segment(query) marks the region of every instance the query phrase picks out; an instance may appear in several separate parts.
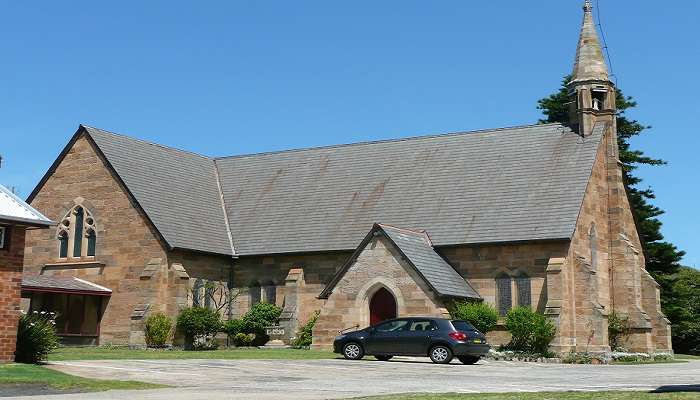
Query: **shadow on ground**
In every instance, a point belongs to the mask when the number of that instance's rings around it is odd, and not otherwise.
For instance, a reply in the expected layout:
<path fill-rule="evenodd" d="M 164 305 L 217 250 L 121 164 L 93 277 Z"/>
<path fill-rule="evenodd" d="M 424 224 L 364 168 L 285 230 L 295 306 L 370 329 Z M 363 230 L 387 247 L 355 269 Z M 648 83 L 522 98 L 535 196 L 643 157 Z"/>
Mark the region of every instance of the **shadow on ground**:
<path fill-rule="evenodd" d="M 670 385 L 662 386 L 650 392 L 653 393 L 667 393 L 690 392 L 700 392 L 700 384 L 696 384 L 692 385 Z"/>

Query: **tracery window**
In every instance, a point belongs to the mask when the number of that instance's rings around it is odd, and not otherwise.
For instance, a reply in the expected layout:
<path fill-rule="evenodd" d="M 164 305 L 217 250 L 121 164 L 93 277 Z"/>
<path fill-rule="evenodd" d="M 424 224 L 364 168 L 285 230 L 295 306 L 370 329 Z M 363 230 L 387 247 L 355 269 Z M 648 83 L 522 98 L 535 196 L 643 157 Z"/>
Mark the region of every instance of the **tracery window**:
<path fill-rule="evenodd" d="M 95 221 L 91 213 L 81 205 L 77 205 L 67 213 L 61 222 L 58 229 L 57 235 L 59 258 L 73 258 L 94 257 L 96 254 L 96 245 L 97 239 L 96 232 Z"/>
<path fill-rule="evenodd" d="M 505 274 L 503 274 L 496 277 L 497 307 L 500 315 L 505 316 L 512 307 L 512 290 L 511 277 Z"/>
<path fill-rule="evenodd" d="M 517 294 L 518 306 L 532 306 L 531 291 L 531 282 L 530 277 L 523 273 L 515 278 Z"/>

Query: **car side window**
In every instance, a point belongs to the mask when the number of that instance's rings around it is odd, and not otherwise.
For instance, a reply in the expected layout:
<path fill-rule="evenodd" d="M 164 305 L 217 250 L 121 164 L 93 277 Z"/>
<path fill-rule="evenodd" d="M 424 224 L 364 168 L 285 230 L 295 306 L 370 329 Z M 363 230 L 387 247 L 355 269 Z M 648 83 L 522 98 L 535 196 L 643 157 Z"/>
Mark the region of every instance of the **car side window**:
<path fill-rule="evenodd" d="M 432 331 L 437 330 L 437 327 L 433 321 L 427 320 L 416 320 L 411 323 L 409 331 Z"/>
<path fill-rule="evenodd" d="M 394 321 L 387 322 L 379 325 L 374 329 L 378 332 L 395 332 L 404 330 L 407 326 L 409 321 L 403 320 L 398 320 Z"/>

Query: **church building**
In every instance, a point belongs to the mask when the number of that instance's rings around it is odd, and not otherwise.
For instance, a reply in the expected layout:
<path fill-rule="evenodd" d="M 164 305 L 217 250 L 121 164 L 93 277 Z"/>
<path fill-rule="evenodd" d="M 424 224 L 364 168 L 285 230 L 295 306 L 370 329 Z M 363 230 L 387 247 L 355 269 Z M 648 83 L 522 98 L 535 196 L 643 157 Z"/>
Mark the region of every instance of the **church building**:
<path fill-rule="evenodd" d="M 217 307 L 212 291 L 229 287 L 236 296 L 229 306 L 220 310 L 225 318 L 239 317 L 257 302 L 275 303 L 284 308 L 281 323 L 290 336 L 319 310 L 313 346 L 327 349 L 341 329 L 366 325 L 397 316 L 445 316 L 451 300 L 469 300 L 490 302 L 503 317 L 512 307 L 529 306 L 551 318 L 557 328 L 552 351 L 608 352 L 608 317 L 612 311 L 628 316 L 632 328 L 625 347 L 637 352 L 671 352 L 670 325 L 660 309 L 659 286 L 645 269 L 645 259 L 622 178 L 616 131 L 615 87 L 610 78 L 593 19 L 591 2 L 586 1 L 572 80 L 569 86 L 571 124 L 544 124 L 224 157 L 208 157 L 81 125 L 29 197 L 28 203 L 59 225 L 55 229 L 27 231 L 22 292 L 28 309 L 59 311 L 58 329 L 65 343 L 86 344 L 144 345 L 143 323 L 150 313 L 163 312 L 175 317 L 182 308 L 194 305 Z M 508 341 L 502 322 L 489 338 L 494 345 Z"/>

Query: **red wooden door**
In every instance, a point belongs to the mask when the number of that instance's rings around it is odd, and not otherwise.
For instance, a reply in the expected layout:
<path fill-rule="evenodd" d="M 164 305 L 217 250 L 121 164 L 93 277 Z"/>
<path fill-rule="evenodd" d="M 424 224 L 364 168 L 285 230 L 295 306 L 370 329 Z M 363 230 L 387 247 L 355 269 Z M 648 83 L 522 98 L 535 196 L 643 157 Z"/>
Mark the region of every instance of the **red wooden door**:
<path fill-rule="evenodd" d="M 385 320 L 395 318 L 397 317 L 397 310 L 395 298 L 386 288 L 381 288 L 372 296 L 370 303 L 370 325 L 374 325 Z"/>

